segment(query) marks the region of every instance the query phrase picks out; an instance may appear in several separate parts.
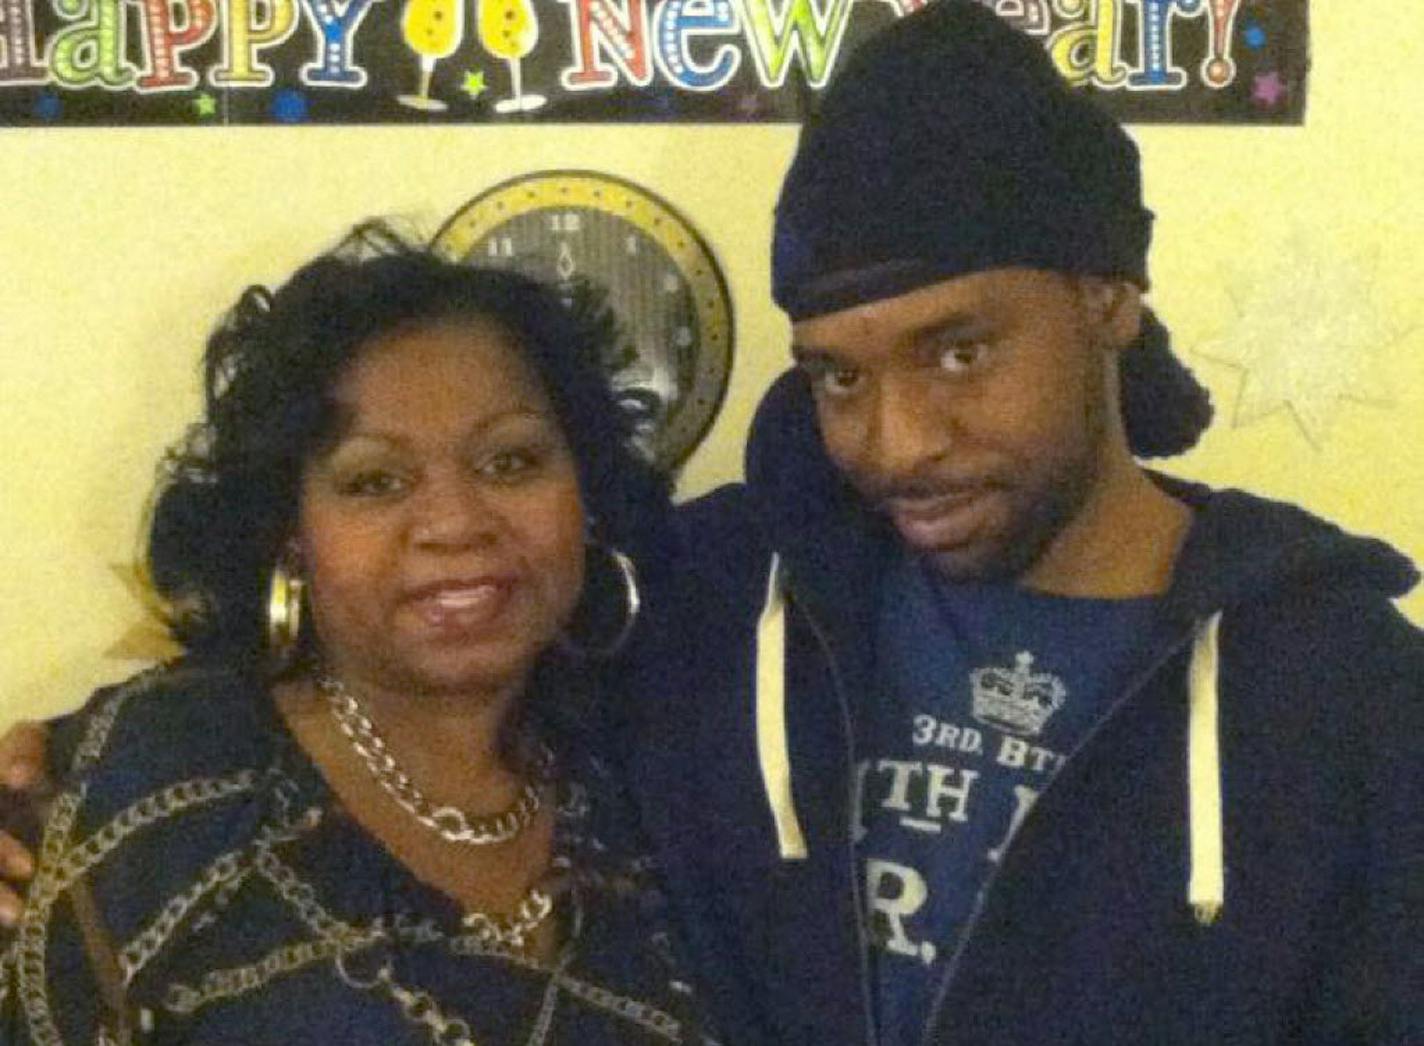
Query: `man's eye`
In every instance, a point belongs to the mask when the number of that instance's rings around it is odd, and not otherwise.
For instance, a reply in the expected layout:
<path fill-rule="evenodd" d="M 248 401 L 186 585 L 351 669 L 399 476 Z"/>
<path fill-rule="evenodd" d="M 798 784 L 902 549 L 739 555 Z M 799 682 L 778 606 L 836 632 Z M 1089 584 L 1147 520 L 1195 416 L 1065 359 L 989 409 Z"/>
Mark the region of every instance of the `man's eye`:
<path fill-rule="evenodd" d="M 384 497 L 402 492 L 407 487 L 404 478 L 393 472 L 381 470 L 372 470 L 354 474 L 341 480 L 337 487 L 343 495 L 358 497 Z"/>
<path fill-rule="evenodd" d="M 862 377 L 861 373 L 857 368 L 818 361 L 802 365 L 815 392 L 832 397 L 846 396 L 854 392 Z"/>
<path fill-rule="evenodd" d="M 988 345 L 980 340 L 970 342 L 957 342 L 938 351 L 936 361 L 939 368 L 952 374 L 959 374 L 967 372 L 982 364 L 988 352 Z"/>

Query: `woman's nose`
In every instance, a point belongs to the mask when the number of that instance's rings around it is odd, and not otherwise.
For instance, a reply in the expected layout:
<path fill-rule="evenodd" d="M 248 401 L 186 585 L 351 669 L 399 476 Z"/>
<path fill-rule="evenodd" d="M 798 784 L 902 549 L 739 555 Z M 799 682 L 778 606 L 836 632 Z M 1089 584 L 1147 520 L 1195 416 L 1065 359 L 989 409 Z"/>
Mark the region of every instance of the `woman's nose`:
<path fill-rule="evenodd" d="M 412 539 L 416 544 L 431 547 L 465 547 L 488 543 L 494 540 L 499 530 L 499 515 L 478 486 L 466 477 L 449 477 L 433 476 L 426 479 L 413 502 Z"/>

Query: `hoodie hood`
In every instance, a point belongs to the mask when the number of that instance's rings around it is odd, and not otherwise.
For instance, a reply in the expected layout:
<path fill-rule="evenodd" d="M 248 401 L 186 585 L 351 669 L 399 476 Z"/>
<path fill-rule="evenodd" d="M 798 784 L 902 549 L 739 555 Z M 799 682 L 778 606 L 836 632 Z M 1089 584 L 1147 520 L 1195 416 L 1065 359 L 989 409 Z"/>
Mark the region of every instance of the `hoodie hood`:
<path fill-rule="evenodd" d="M 1407 594 L 1420 578 L 1409 559 L 1381 540 L 1352 534 L 1300 508 L 1236 490 L 1219 490 L 1152 472 L 1154 482 L 1193 509 L 1194 522 L 1180 556 L 1166 604 L 1167 613 L 1184 621 L 1196 621 L 1267 595 L 1299 585 L 1368 590 L 1390 600 Z M 790 576 L 818 575 L 835 563 L 834 577 L 844 577 L 847 562 L 866 570 L 895 547 L 897 539 L 889 524 L 866 507 L 824 452 L 809 385 L 794 368 L 776 381 L 754 417 L 745 463 L 747 486 L 773 546 L 784 552 Z"/>
<path fill-rule="evenodd" d="M 1299 507 L 1237 490 L 1213 490 L 1205 486 L 1154 473 L 1150 474 L 1158 485 L 1193 509 L 1195 519 L 1175 572 L 1170 598 L 1185 616 L 1197 616 L 1214 609 L 1228 610 L 1266 594 L 1303 586 L 1370 591 L 1386 599 L 1397 599 L 1412 590 L 1420 576 L 1410 559 L 1380 539 L 1353 534 Z"/>

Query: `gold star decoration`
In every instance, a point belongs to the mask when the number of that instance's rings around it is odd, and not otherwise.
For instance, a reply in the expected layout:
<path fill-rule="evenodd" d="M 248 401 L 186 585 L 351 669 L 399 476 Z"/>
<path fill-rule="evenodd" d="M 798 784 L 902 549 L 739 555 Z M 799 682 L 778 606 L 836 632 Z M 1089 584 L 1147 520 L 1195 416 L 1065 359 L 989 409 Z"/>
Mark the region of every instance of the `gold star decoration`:
<path fill-rule="evenodd" d="M 154 662 L 166 660 L 177 655 L 181 651 L 168 633 L 166 623 L 170 614 L 170 608 L 154 589 L 148 578 L 146 570 L 139 564 L 110 564 L 110 569 L 129 594 L 141 614 L 105 652 L 104 657 L 114 660 Z"/>
<path fill-rule="evenodd" d="M 198 116 L 202 118 L 209 118 L 215 116 L 217 109 L 217 100 L 210 94 L 202 92 L 193 99 L 194 108 Z"/>
<path fill-rule="evenodd" d="M 1196 355 L 1240 369 L 1241 379 L 1232 425 L 1239 429 L 1281 409 L 1287 410 L 1308 442 L 1317 449 L 1324 445 L 1343 399 L 1385 405 L 1390 399 L 1383 380 L 1377 372 L 1379 351 L 1398 341 L 1402 333 L 1392 330 L 1374 301 L 1372 271 L 1352 260 L 1327 261 L 1308 248 L 1295 243 L 1252 289 L 1233 299 L 1239 316 L 1229 329 L 1194 351 Z"/>
<path fill-rule="evenodd" d="M 484 74 L 482 70 L 465 71 L 462 89 L 471 99 L 478 99 L 487 89 Z"/>

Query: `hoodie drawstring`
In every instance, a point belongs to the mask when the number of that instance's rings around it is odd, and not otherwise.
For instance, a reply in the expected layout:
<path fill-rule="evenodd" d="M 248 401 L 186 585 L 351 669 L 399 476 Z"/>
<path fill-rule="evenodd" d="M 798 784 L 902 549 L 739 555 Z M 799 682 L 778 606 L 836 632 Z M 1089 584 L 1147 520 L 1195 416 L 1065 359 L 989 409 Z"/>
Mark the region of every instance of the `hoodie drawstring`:
<path fill-rule="evenodd" d="M 1219 740 L 1218 679 L 1220 612 L 1200 623 L 1195 630 L 1189 676 L 1188 773 L 1190 868 L 1186 899 L 1198 922 L 1205 926 L 1217 921 L 1224 904 L 1224 858 Z M 785 635 L 786 604 L 781 557 L 773 555 L 768 578 L 766 596 L 757 627 L 756 702 L 757 753 L 766 796 L 776 830 L 779 852 L 782 860 L 804 860 L 809 854 L 793 801 L 786 719 L 785 684 Z"/>
<path fill-rule="evenodd" d="M 1198 625 L 1193 645 L 1189 677 L 1188 774 L 1190 842 L 1190 875 L 1187 898 L 1198 922 L 1203 926 L 1212 925 L 1220 915 L 1224 902 L 1224 857 L 1219 735 L 1218 686 L 1220 611 Z"/>
<path fill-rule="evenodd" d="M 766 599 L 757 627 L 756 702 L 756 725 L 758 758 L 765 791 L 776 830 L 780 855 L 784 861 L 806 859 L 808 851 L 792 797 L 785 703 L 785 628 L 786 606 L 780 556 L 773 555 L 768 579 Z"/>

